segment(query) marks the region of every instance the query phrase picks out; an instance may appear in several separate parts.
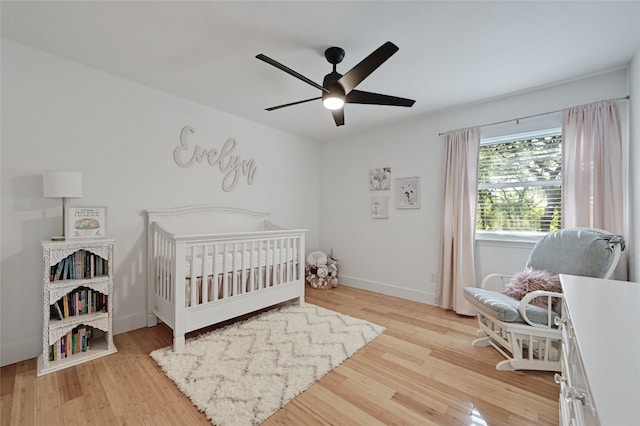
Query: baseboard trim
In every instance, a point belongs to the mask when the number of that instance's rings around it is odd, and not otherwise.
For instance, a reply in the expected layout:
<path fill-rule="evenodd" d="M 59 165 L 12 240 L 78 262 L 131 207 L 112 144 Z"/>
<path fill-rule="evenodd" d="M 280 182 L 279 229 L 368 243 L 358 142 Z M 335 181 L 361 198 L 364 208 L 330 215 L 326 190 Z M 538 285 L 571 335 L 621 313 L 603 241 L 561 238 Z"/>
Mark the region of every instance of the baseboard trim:
<path fill-rule="evenodd" d="M 436 297 L 434 293 L 404 288 L 383 283 L 365 280 L 343 275 L 339 275 L 339 283 L 346 286 L 375 292 L 387 295 L 409 300 L 436 306 Z"/>
<path fill-rule="evenodd" d="M 3 344 L 0 351 L 0 366 L 4 367 L 4 366 L 27 360 L 32 358 L 36 358 L 42 351 L 42 339 L 30 339 L 7 345 Z"/>
<path fill-rule="evenodd" d="M 115 335 L 123 333 L 141 328 L 147 327 L 147 312 L 142 312 L 122 317 L 114 318 L 113 329 L 114 336 Z"/>

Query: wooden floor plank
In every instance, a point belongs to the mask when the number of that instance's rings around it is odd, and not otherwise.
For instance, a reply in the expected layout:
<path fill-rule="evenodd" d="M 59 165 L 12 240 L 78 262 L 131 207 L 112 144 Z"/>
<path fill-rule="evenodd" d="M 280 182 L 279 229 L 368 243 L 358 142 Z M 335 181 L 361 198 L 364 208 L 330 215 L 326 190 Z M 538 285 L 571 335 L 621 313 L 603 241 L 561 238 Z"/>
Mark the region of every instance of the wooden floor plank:
<path fill-rule="evenodd" d="M 524 371 L 512 372 L 497 371 L 494 366 L 502 358 L 494 349 L 471 347 L 476 328 L 474 319 L 432 306 L 343 286 L 329 290 L 307 289 L 305 301 L 385 326 L 385 332 L 265 421 L 263 425 L 391 425 L 395 424 L 414 425 L 554 425 L 558 423 L 558 386 L 553 381 L 553 373 Z M 171 329 L 161 324 L 114 336 L 118 353 L 37 378 L 35 358 L 0 368 L 0 426 L 21 425 L 206 425 L 210 423 L 163 373 L 148 353 L 172 344 Z M 188 338 L 226 325 L 228 322 L 188 334 Z"/>

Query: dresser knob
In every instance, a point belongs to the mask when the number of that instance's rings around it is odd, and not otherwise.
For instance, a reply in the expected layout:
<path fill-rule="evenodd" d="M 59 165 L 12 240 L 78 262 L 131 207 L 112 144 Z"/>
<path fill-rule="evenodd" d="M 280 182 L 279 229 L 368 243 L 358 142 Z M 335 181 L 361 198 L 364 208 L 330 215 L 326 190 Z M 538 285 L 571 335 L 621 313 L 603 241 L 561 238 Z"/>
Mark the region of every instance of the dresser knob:
<path fill-rule="evenodd" d="M 567 323 L 567 320 L 560 317 L 555 317 L 554 320 L 554 325 L 559 326 L 562 324 L 563 325 Z"/>
<path fill-rule="evenodd" d="M 575 388 L 571 387 L 567 387 L 566 390 L 566 398 L 567 398 L 580 401 L 584 406 L 585 404 L 586 394 L 583 392 Z"/>
<path fill-rule="evenodd" d="M 555 373 L 554 376 L 554 382 L 557 384 L 566 383 L 566 379 L 563 378 L 563 376 L 557 373 Z"/>

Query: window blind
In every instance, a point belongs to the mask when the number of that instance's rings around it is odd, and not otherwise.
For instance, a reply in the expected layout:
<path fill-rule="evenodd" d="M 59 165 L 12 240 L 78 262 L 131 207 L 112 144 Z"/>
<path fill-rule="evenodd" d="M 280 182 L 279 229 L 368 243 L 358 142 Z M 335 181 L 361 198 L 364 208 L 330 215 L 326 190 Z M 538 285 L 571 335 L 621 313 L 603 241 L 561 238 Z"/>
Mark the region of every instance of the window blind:
<path fill-rule="evenodd" d="M 561 181 L 561 147 L 562 141 L 560 129 L 524 135 L 519 135 L 482 141 L 480 149 L 478 180 L 477 229 L 483 231 L 537 231 L 548 232 L 559 228 L 561 223 L 561 196 L 562 192 Z"/>

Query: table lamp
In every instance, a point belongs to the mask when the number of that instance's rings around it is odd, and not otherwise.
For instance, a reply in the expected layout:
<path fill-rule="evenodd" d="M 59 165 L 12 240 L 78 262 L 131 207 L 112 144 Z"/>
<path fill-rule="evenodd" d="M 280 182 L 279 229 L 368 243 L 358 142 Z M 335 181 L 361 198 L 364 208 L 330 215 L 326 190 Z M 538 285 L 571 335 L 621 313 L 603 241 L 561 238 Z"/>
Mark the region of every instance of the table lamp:
<path fill-rule="evenodd" d="M 80 172 L 70 171 L 47 171 L 43 173 L 43 181 L 44 197 L 51 198 L 62 198 L 62 236 L 56 236 L 51 239 L 55 241 L 61 241 L 65 240 L 65 228 L 66 202 L 67 198 L 78 198 L 82 197 L 82 176 Z"/>

